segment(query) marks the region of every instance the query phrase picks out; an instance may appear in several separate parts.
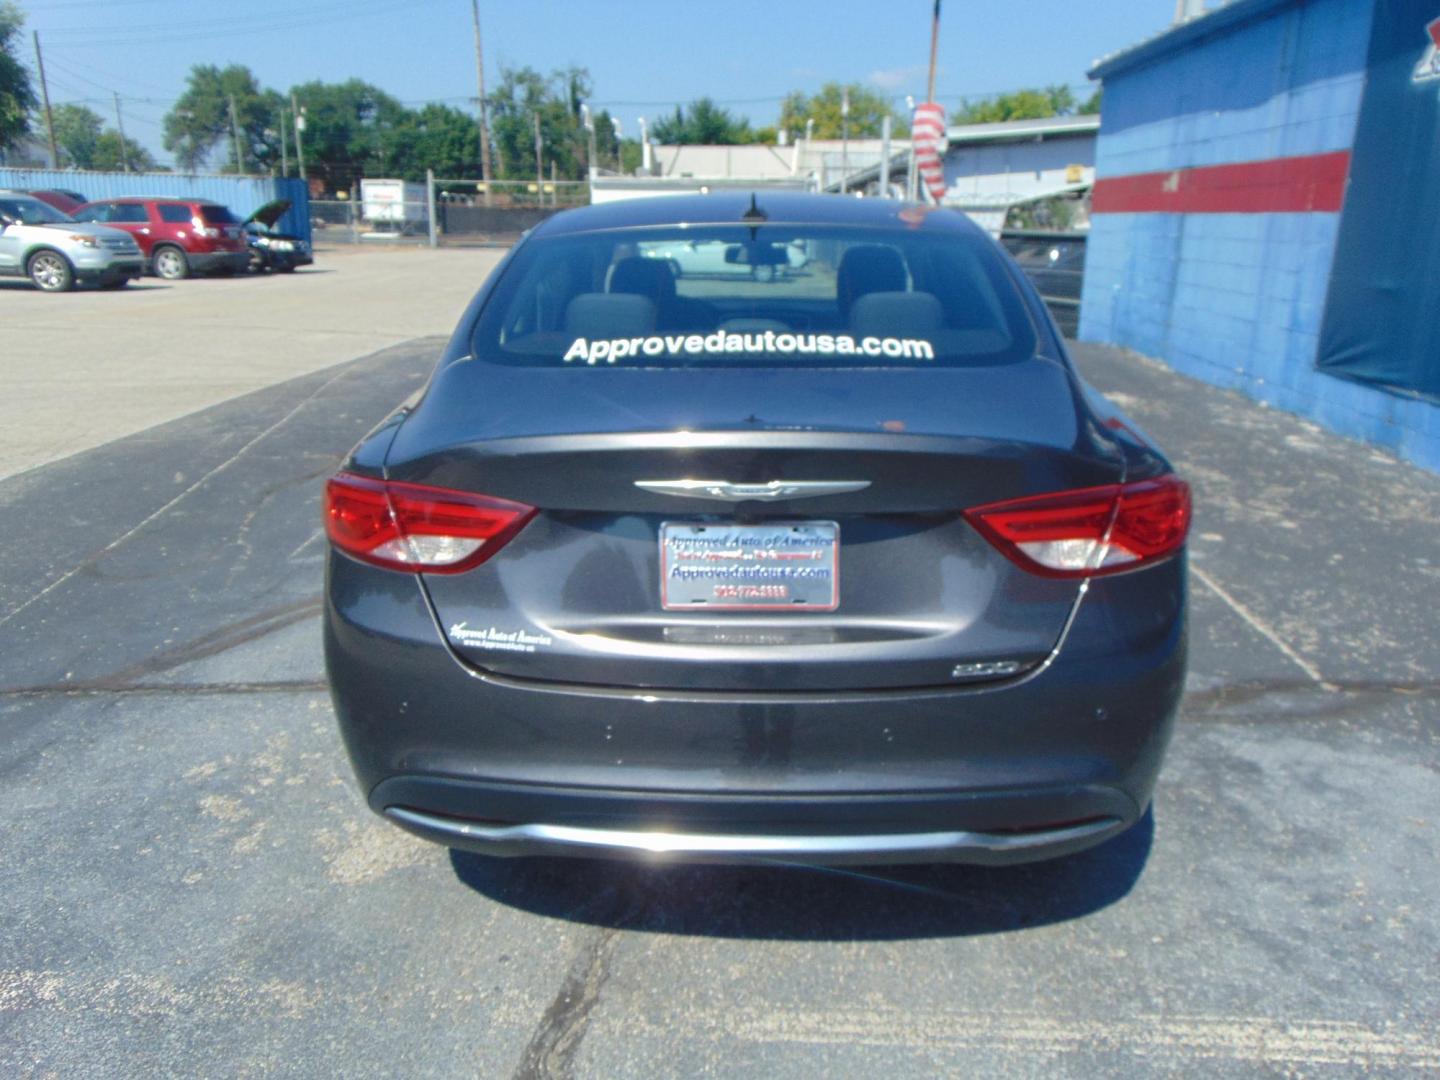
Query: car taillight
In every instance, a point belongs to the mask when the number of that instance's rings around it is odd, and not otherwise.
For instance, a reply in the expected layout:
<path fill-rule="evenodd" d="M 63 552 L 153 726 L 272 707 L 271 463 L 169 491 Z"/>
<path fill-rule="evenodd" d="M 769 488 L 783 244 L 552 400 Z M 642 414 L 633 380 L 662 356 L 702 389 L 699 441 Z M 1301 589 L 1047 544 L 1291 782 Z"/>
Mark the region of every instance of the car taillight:
<path fill-rule="evenodd" d="M 1026 570 L 1043 576 L 1076 578 L 1130 571 L 1172 556 L 1183 546 L 1189 529 L 1191 504 L 1188 484 L 1171 474 L 1155 479 L 1023 498 L 967 509 L 964 517 L 1005 555 Z"/>
<path fill-rule="evenodd" d="M 538 513 L 534 507 L 482 495 L 430 486 L 378 480 L 340 472 L 326 483 L 324 512 L 327 536 L 338 549 L 360 560 L 390 569 L 431 573 L 458 573 L 471 569 L 492 556 Z"/>
<path fill-rule="evenodd" d="M 194 217 L 191 221 L 193 231 L 195 235 L 207 238 L 218 238 L 223 234 L 219 228 L 207 226 L 201 217 Z"/>

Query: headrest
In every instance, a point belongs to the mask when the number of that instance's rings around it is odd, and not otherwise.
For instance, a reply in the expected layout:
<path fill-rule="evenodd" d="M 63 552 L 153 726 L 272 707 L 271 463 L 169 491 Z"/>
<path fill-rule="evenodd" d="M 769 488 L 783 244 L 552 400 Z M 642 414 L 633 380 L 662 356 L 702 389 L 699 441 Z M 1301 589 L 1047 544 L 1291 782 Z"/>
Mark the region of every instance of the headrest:
<path fill-rule="evenodd" d="M 675 296 L 676 290 L 673 272 L 665 260 L 635 256 L 626 258 L 616 263 L 611 272 L 609 292 L 613 294 L 633 294 L 648 297 L 659 304 Z"/>
<path fill-rule="evenodd" d="M 897 292 L 906 290 L 907 278 L 904 263 L 895 248 L 879 245 L 863 245 L 849 248 L 842 257 L 837 273 L 837 297 L 842 314 L 847 314 L 857 297 L 874 292 Z"/>
<path fill-rule="evenodd" d="M 885 291 L 868 293 L 855 300 L 850 312 L 849 325 L 854 336 L 900 337 L 921 337 L 934 334 L 944 326 L 944 313 L 940 301 L 930 292 Z"/>
<path fill-rule="evenodd" d="M 564 322 L 565 331 L 572 336 L 590 339 L 614 338 L 647 335 L 654 331 L 656 319 L 656 305 L 650 298 L 627 293 L 582 293 L 573 298 L 566 307 Z"/>

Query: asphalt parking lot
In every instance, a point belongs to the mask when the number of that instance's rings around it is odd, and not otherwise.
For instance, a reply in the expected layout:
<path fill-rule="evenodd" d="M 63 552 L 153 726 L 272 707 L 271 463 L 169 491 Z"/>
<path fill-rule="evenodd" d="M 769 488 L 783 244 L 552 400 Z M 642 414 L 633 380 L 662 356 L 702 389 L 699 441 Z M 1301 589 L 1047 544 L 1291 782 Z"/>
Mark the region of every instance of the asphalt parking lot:
<path fill-rule="evenodd" d="M 1196 488 L 1190 688 L 1151 817 L 1130 833 L 1081 856 L 1019 868 L 674 868 L 541 860 L 492 861 L 424 844 L 372 817 L 353 788 L 331 716 L 320 657 L 320 483 L 359 436 L 422 383 L 488 252 L 351 252 L 289 279 L 197 282 L 138 295 L 41 296 L 0 289 L 9 433 L 28 448 L 0 470 L 0 851 L 0 1075 L 862 1076 L 1405 1075 L 1440 1071 L 1440 681 L 1440 478 L 1115 349 L 1076 346 L 1080 368 L 1164 444 Z M 65 442 L 65 378 L 87 434 Z M 95 364 L 95 342 L 114 345 L 103 380 L 85 381 Z M 175 392 L 147 412 L 151 371 Z M 296 335 L 290 361 L 254 354 Z M 224 294 L 257 314 L 238 326 Z M 144 335 L 174 324 L 183 329 L 144 348 Z"/>

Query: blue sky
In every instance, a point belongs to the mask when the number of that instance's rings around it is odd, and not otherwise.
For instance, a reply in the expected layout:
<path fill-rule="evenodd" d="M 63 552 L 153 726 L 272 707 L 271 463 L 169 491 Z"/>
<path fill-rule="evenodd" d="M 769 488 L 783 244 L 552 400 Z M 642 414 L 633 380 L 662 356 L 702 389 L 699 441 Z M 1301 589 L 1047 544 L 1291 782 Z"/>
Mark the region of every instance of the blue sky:
<path fill-rule="evenodd" d="M 574 63 L 590 68 L 597 106 L 609 107 L 633 136 L 639 115 L 655 117 L 699 96 L 709 95 L 759 125 L 774 122 L 780 98 L 793 89 L 812 91 L 828 80 L 859 80 L 898 98 L 924 95 L 931 0 L 523 0 L 480 0 L 488 80 L 493 87 L 501 65 L 534 67 L 544 72 Z M 53 101 L 84 100 L 113 122 L 112 90 L 122 95 L 127 131 L 163 159 L 160 123 L 194 63 L 246 64 L 266 86 L 282 90 L 303 81 L 363 78 L 411 104 L 435 99 L 467 107 L 476 90 L 470 0 L 19 0 L 30 28 L 40 32 Z M 1072 84 L 1079 95 L 1090 61 L 1165 28 L 1174 12 L 1174 0 L 944 0 L 936 96 L 944 103 L 1029 86 Z"/>

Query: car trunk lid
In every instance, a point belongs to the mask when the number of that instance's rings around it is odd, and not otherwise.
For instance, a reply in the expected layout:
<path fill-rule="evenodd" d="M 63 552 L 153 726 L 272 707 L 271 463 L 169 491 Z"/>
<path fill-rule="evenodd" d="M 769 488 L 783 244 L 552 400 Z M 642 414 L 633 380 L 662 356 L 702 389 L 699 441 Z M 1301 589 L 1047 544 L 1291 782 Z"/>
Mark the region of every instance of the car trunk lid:
<path fill-rule="evenodd" d="M 1078 594 L 1078 584 L 1029 575 L 1005 558 L 960 517 L 966 507 L 1022 495 L 1112 483 L 1121 478 L 1120 459 L 1077 401 L 1068 372 L 1057 362 L 1038 359 L 1004 366 L 939 370 L 587 370 L 507 368 L 465 361 L 440 373 L 447 385 L 420 403 L 425 422 L 402 424 L 386 466 L 391 479 L 478 492 L 539 507 L 540 514 L 494 558 L 469 573 L 423 578 L 443 629 L 457 656 L 485 671 L 516 678 L 637 688 L 804 691 L 932 686 L 1016 674 L 1040 662 L 1056 644 Z M 833 566 L 836 582 L 785 596 L 729 597 L 702 573 L 677 592 L 686 602 L 677 608 L 664 585 L 676 563 L 662 551 L 662 539 L 708 534 L 733 553 L 751 542 L 760 550 L 720 564 L 780 566 L 786 529 L 794 527 L 804 566 Z M 677 492 L 677 481 L 712 482 Z"/>

